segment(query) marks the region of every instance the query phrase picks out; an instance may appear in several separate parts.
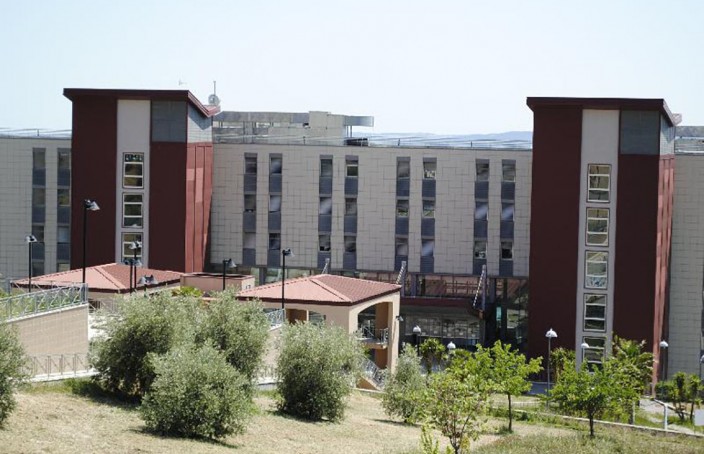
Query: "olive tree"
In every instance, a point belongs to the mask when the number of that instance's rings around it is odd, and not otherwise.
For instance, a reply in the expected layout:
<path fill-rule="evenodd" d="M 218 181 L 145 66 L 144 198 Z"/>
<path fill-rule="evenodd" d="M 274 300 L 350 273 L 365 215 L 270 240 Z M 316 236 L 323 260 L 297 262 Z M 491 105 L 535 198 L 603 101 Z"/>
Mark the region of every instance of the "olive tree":
<path fill-rule="evenodd" d="M 406 423 L 413 423 L 419 419 L 422 407 L 422 394 L 426 387 L 425 379 L 421 373 L 420 359 L 417 354 L 415 347 L 409 344 L 404 344 L 402 352 L 398 359 L 396 370 L 387 377 L 382 398 L 382 405 L 387 415 L 400 417 Z"/>
<path fill-rule="evenodd" d="M 324 418 L 334 421 L 343 419 L 346 400 L 360 375 L 363 358 L 363 350 L 359 342 L 339 327 L 305 323 L 284 326 L 281 336 L 280 352 L 277 364 L 279 380 L 277 387 L 278 408 L 283 412 L 298 417 L 311 420 L 320 420 Z"/>
<path fill-rule="evenodd" d="M 16 332 L 13 328 L 2 320 L 0 320 L 0 426 L 9 415 L 15 407 L 16 403 L 14 398 L 14 394 L 17 389 L 27 377 L 23 369 L 25 362 L 25 358 L 23 349 Z"/>

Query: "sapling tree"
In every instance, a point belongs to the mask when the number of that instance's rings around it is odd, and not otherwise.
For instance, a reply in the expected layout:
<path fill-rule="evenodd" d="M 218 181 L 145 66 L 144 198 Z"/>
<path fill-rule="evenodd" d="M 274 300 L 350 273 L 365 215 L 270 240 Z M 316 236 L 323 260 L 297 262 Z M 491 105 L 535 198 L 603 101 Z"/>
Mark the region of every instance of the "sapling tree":
<path fill-rule="evenodd" d="M 428 374 L 432 373 L 433 365 L 441 362 L 446 351 L 446 347 L 436 338 L 427 338 L 420 346 L 420 351 L 423 364 Z"/>
<path fill-rule="evenodd" d="M 417 354 L 414 346 L 405 343 L 402 352 L 399 357 L 395 371 L 389 375 L 386 381 L 382 398 L 382 405 L 387 415 L 400 417 L 406 423 L 412 423 L 419 419 L 422 406 L 422 394 L 426 388 L 425 380 L 421 373 L 420 366 L 420 359 Z"/>

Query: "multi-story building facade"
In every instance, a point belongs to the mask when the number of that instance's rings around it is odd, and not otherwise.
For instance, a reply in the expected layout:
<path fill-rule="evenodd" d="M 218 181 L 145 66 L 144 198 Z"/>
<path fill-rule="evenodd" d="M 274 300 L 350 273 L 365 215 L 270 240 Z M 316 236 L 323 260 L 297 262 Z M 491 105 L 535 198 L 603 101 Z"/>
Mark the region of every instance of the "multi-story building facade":
<path fill-rule="evenodd" d="M 221 112 L 202 104 L 186 91 L 68 89 L 66 94 L 74 103 L 73 143 L 56 148 L 72 149 L 71 267 L 80 267 L 83 199 L 96 199 L 102 211 L 90 215 L 88 266 L 123 260 L 126 242 L 142 240 L 141 260 L 146 266 L 181 271 L 217 270 L 231 257 L 240 272 L 252 274 L 261 283 L 279 280 L 282 273 L 282 250 L 290 248 L 295 254 L 286 258 L 287 277 L 327 271 L 377 280 L 403 282 L 401 340 L 411 341 L 415 324 L 427 335 L 465 346 L 502 339 L 527 350 L 533 356 L 545 356 L 547 344 L 544 334 L 551 327 L 559 333 L 557 344 L 579 351 L 586 341 L 585 360 L 597 361 L 609 348 L 613 335 L 645 340 L 664 371 L 658 341 L 669 340 L 669 369 L 696 372 L 702 352 L 702 290 L 704 286 L 704 241 L 701 169 L 704 159 L 696 139 L 688 153 L 675 153 L 675 126 L 678 120 L 661 100 L 529 98 L 535 117 L 533 147 L 479 147 L 466 142 L 440 148 L 429 141 L 374 143 L 372 136 L 352 135 L 353 128 L 373 125 L 373 118 L 316 113 Z M 19 244 L 3 251 L 1 259 L 18 267 L 5 274 L 23 277 L 28 264 L 23 239 L 30 226 L 30 159 L 24 181 L 24 203 Z M 22 144 L 26 152 L 41 145 Z"/>

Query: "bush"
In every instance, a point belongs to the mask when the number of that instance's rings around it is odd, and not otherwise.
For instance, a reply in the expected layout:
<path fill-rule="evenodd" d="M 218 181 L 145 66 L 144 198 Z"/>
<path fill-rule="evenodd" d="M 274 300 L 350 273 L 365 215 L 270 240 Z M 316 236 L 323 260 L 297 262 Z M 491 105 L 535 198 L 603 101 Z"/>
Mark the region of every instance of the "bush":
<path fill-rule="evenodd" d="M 164 355 L 154 356 L 152 362 L 156 377 L 150 389 L 145 396 L 140 410 L 149 430 L 165 434 L 193 437 L 219 438 L 234 433 L 242 433 L 252 411 L 251 401 L 245 390 L 247 382 L 243 376 L 228 364 L 223 354 L 211 346 L 205 345 L 200 347 L 181 346 Z"/>
<path fill-rule="evenodd" d="M 23 369 L 25 361 L 24 352 L 15 331 L 11 326 L 0 320 L 0 426 L 9 415 L 15 407 L 16 403 L 14 398 L 14 394 L 17 388 L 27 377 Z"/>
<path fill-rule="evenodd" d="M 420 369 L 421 365 L 415 348 L 409 344 L 404 344 L 402 353 L 399 357 L 396 369 L 387 379 L 382 398 L 382 405 L 387 415 L 400 417 L 405 423 L 412 423 L 420 419 L 422 406 L 422 394 L 426 388 L 425 381 Z"/>
<path fill-rule="evenodd" d="M 163 294 L 157 294 L 149 297 L 136 297 L 123 300 L 118 306 L 117 314 L 108 318 L 105 327 L 105 336 L 95 341 L 91 348 L 91 364 L 98 372 L 98 380 L 108 391 L 121 393 L 128 396 L 142 397 L 149 388 L 154 378 L 154 372 L 149 360 L 148 354 L 164 354 L 175 346 L 193 341 L 195 328 L 201 313 L 199 301 L 195 298 L 173 297 Z"/>
<path fill-rule="evenodd" d="M 224 353 L 228 362 L 246 377 L 249 382 L 253 381 L 261 364 L 269 334 L 269 323 L 261 305 L 257 302 L 241 302 L 236 300 L 234 292 L 222 292 L 218 299 L 210 303 L 198 335 L 199 342 L 203 342 L 209 339 Z"/>
<path fill-rule="evenodd" d="M 360 344 L 339 327 L 335 327 L 305 323 L 294 324 L 283 327 L 278 367 L 279 383 L 277 387 L 279 409 L 284 413 L 310 420 L 319 420 L 325 418 L 335 421 L 341 419 L 344 415 L 345 401 L 360 374 L 363 352 Z"/>

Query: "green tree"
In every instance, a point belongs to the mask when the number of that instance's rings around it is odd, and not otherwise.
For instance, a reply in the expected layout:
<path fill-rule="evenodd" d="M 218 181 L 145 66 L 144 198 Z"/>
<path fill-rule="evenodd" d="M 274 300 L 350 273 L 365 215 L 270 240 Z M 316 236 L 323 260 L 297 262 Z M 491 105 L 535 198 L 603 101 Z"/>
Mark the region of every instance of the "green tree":
<path fill-rule="evenodd" d="M 618 360 L 620 364 L 629 366 L 634 382 L 640 384 L 640 393 L 645 391 L 652 378 L 653 353 L 644 351 L 645 345 L 645 341 L 638 342 L 622 338 L 614 335 L 613 350 L 612 357 Z"/>
<path fill-rule="evenodd" d="M 203 323 L 198 331 L 197 342 L 202 343 L 211 340 L 218 349 L 224 352 L 228 362 L 245 376 L 251 384 L 255 378 L 266 350 L 266 344 L 269 337 L 269 323 L 260 302 L 247 302 L 237 301 L 235 292 L 227 291 L 218 294 L 217 298 L 210 302 L 204 315 Z"/>
<path fill-rule="evenodd" d="M 657 386 L 658 394 L 663 395 L 663 397 L 673 404 L 675 411 L 681 422 L 685 422 L 689 413 L 689 418 L 693 420 L 693 413 L 694 407 L 699 401 L 699 394 L 701 387 L 701 382 L 698 376 L 682 372 L 678 372 L 669 380 L 660 382 Z M 691 405 L 688 413 L 687 409 L 687 405 Z"/>
<path fill-rule="evenodd" d="M 363 350 L 359 342 L 339 327 L 306 323 L 285 326 L 281 334 L 281 347 L 277 365 L 279 380 L 277 388 L 279 410 L 285 413 L 311 420 L 320 420 L 324 418 L 334 421 L 343 419 L 346 400 L 361 373 L 361 365 L 364 358 Z"/>
<path fill-rule="evenodd" d="M 396 369 L 386 380 L 382 397 L 382 405 L 387 415 L 400 417 L 406 423 L 411 423 L 417 421 L 421 415 L 422 405 L 422 395 L 426 387 L 425 380 L 421 373 L 420 366 L 420 360 L 413 345 L 404 343 L 402 353 L 399 357 Z"/>
<path fill-rule="evenodd" d="M 252 412 L 252 405 L 246 389 L 249 381 L 235 369 L 229 365 L 223 353 L 208 344 L 199 347 L 182 345 L 163 355 L 151 356 L 156 378 L 144 397 L 140 411 L 148 429 L 160 433 L 190 437 L 220 438 L 233 433 L 242 433 Z"/>
<path fill-rule="evenodd" d="M 494 392 L 502 393 L 507 396 L 508 400 L 509 414 L 509 423 L 508 430 L 512 432 L 512 396 L 520 395 L 530 390 L 532 384 L 527 380 L 531 374 L 535 374 L 542 370 L 541 362 L 543 358 L 535 358 L 527 361 L 525 356 L 516 350 L 512 350 L 510 344 L 502 344 L 501 341 L 497 341 L 490 349 L 486 350 L 491 356 L 491 366 L 489 370 L 489 374 L 487 378 L 491 381 Z"/>
<path fill-rule="evenodd" d="M 97 379 L 108 391 L 121 393 L 127 396 L 141 398 L 149 388 L 155 376 L 148 354 L 164 354 L 177 345 L 193 343 L 196 328 L 202 315 L 200 300 L 195 298 L 175 297 L 160 293 L 146 297 L 135 297 L 122 300 L 118 306 L 117 314 L 107 316 L 104 335 L 92 343 L 90 359 L 91 363 L 98 373 Z"/>
<path fill-rule="evenodd" d="M 475 376 L 459 377 L 451 371 L 445 371 L 433 375 L 430 379 L 428 389 L 425 396 L 424 405 L 429 424 L 437 429 L 448 438 L 453 450 L 457 454 L 469 452 L 470 442 L 478 438 L 483 422 L 482 416 L 485 411 L 488 395 L 479 378 Z"/>
<path fill-rule="evenodd" d="M 602 367 L 594 367 L 590 370 L 586 361 L 578 371 L 573 364 L 566 363 L 559 380 L 550 392 L 550 398 L 557 403 L 563 410 L 580 414 L 585 414 L 589 420 L 590 436 L 594 437 L 594 420 L 609 411 L 617 408 L 622 389 L 613 373 L 614 367 L 610 361 L 606 360 Z"/>
<path fill-rule="evenodd" d="M 23 369 L 25 364 L 25 358 L 23 349 L 16 332 L 13 328 L 2 320 L 0 320 L 0 426 L 14 409 L 16 405 L 14 394 L 19 386 L 28 378 Z"/>
<path fill-rule="evenodd" d="M 438 364 L 443 360 L 446 348 L 437 338 L 427 338 L 420 346 L 420 352 L 423 364 L 428 374 L 432 373 L 433 364 Z"/>
<path fill-rule="evenodd" d="M 550 358 L 550 363 L 553 381 L 558 383 L 561 373 L 568 367 L 574 367 L 576 360 L 575 351 L 563 348 L 564 347 L 559 347 L 551 351 Z"/>

